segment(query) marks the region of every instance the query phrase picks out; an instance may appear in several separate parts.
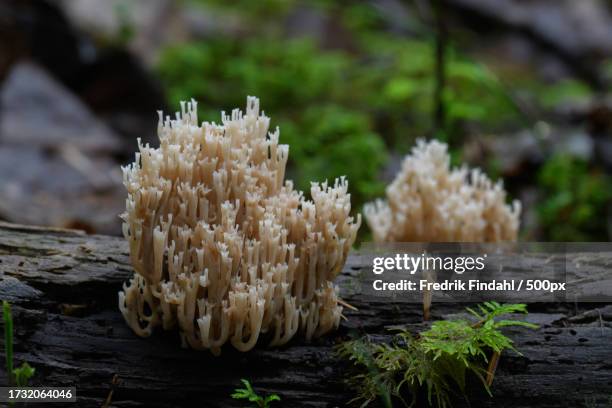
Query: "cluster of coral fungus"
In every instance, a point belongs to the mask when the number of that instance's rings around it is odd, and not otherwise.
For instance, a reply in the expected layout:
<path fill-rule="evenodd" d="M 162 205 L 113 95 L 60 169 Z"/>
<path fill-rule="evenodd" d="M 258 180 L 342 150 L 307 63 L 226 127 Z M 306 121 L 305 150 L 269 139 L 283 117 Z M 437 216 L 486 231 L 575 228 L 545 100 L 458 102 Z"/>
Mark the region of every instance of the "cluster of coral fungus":
<path fill-rule="evenodd" d="M 175 119 L 160 117 L 159 130 L 160 148 L 141 145 L 134 164 L 123 169 L 128 196 L 124 215 L 124 234 L 129 243 L 131 260 L 135 270 L 134 276 L 119 295 L 119 306 L 128 324 L 139 335 L 148 336 L 157 325 L 167 329 L 177 327 L 185 344 L 196 349 L 208 349 L 219 354 L 221 346 L 228 342 L 240 351 L 248 351 L 263 335 L 273 345 L 285 344 L 300 330 L 307 339 L 324 334 L 338 326 L 342 309 L 338 303 L 337 290 L 332 282 L 343 266 L 362 219 L 350 217 L 351 204 L 345 179 L 336 180 L 333 186 L 313 184 L 311 190 L 312 201 L 307 200 L 284 178 L 289 146 L 279 144 L 279 131 L 269 132 L 269 118 L 259 111 L 259 100 L 249 96 L 245 114 L 236 108 L 229 116 L 222 114 L 222 124 L 198 123 L 195 102 L 184 104 Z"/>
<path fill-rule="evenodd" d="M 451 169 L 447 145 L 434 140 L 428 143 L 420 139 L 410 153 L 403 161 L 401 170 L 386 191 L 387 201 L 380 200 L 366 205 L 364 209 L 365 217 L 376 242 L 485 242 L 516 241 L 519 226 L 520 204 L 517 200 L 510 205 L 506 205 L 506 194 L 500 181 L 494 184 L 489 178 L 478 169 L 469 170 L 465 167 Z"/>
<path fill-rule="evenodd" d="M 339 326 L 342 309 L 333 281 L 343 267 L 362 219 L 350 217 L 351 204 L 346 179 L 336 180 L 333 185 L 312 183 L 310 202 L 284 178 L 289 148 L 279 144 L 279 130 L 269 132 L 270 119 L 259 111 L 259 99 L 249 96 L 245 113 L 237 109 L 228 116 L 222 113 L 222 124 L 198 123 L 196 102 L 183 103 L 175 119 L 160 117 L 158 132 L 160 141 L 159 149 L 140 144 L 135 163 L 122 169 L 128 194 L 123 227 L 135 273 L 119 294 L 119 307 L 129 325 L 138 335 L 149 336 L 157 325 L 167 329 L 178 328 L 184 345 L 217 353 L 228 342 L 241 351 L 251 350 L 263 335 L 271 345 L 284 345 L 300 330 L 307 340 L 323 334 Z M 418 141 L 393 182 L 387 187 L 387 199 L 365 205 L 365 216 L 377 242 L 488 242 L 516 240 L 519 225 L 520 203 L 507 204 L 505 192 L 500 182 L 493 184 L 479 169 L 451 168 L 446 145 L 436 141 Z"/>

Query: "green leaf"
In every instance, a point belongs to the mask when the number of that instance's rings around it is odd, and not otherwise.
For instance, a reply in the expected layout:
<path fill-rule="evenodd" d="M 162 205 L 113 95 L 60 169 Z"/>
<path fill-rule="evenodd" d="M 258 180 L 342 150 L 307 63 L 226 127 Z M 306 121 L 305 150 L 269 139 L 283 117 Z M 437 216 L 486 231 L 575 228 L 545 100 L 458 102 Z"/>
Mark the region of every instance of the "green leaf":
<path fill-rule="evenodd" d="M 264 408 L 268 408 L 272 401 L 279 401 L 281 400 L 279 396 L 276 394 L 271 394 L 266 397 L 263 402 L 264 406 Z"/>
<path fill-rule="evenodd" d="M 9 374 L 9 385 L 12 385 L 14 382 L 14 377 L 10 374 L 14 372 L 13 365 L 13 323 L 11 309 L 10 305 L 7 301 L 3 301 L 3 311 L 4 329 L 5 347 L 5 351 L 6 369 Z"/>
<path fill-rule="evenodd" d="M 17 386 L 22 387 L 27 386 L 30 378 L 35 374 L 35 369 L 30 366 L 26 361 L 20 367 L 13 370 L 15 381 Z"/>
<path fill-rule="evenodd" d="M 259 396 L 255 391 L 249 381 L 245 379 L 241 379 L 241 383 L 243 384 L 245 388 L 237 388 L 230 396 L 234 399 L 244 399 L 252 402 L 255 407 L 264 408 L 268 408 L 270 403 L 273 401 L 280 401 L 280 397 L 276 394 L 272 394 L 265 397 Z"/>

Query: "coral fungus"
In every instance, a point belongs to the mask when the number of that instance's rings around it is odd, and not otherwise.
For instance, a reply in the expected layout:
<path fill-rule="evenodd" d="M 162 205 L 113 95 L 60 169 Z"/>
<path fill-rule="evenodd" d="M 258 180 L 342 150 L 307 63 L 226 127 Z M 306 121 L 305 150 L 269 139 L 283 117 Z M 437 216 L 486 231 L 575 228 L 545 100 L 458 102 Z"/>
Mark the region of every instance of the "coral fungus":
<path fill-rule="evenodd" d="M 123 228 L 135 273 L 119 294 L 119 307 L 130 327 L 140 336 L 148 336 L 157 325 L 167 330 L 177 326 L 184 344 L 196 349 L 209 349 L 217 355 L 224 343 L 229 342 L 240 351 L 252 349 L 263 334 L 273 346 L 286 343 L 300 330 L 307 339 L 327 333 L 338 326 L 342 310 L 333 281 L 343 266 L 361 222 L 349 215 L 351 206 L 345 178 L 338 180 L 332 185 L 312 183 L 310 202 L 284 178 L 289 147 L 279 144 L 279 130 L 268 132 L 270 119 L 259 111 L 259 99 L 248 96 L 246 114 L 236 108 L 229 116 L 222 112 L 222 124 L 206 123 L 198 124 L 196 102 L 184 103 L 174 119 L 160 115 L 158 131 L 160 148 L 140 144 L 135 163 L 123 168 L 124 182 L 128 192 Z"/>
<path fill-rule="evenodd" d="M 451 169 L 447 145 L 434 140 L 429 142 L 419 140 L 409 156 L 405 157 L 400 171 L 394 180 L 386 189 L 387 201 L 380 200 L 365 205 L 364 212 L 366 220 L 377 242 L 485 242 L 512 241 L 516 240 L 519 226 L 520 202 L 514 201 L 511 206 L 505 203 L 506 195 L 501 182 L 494 183 L 478 169 L 469 170 L 465 167 Z"/>

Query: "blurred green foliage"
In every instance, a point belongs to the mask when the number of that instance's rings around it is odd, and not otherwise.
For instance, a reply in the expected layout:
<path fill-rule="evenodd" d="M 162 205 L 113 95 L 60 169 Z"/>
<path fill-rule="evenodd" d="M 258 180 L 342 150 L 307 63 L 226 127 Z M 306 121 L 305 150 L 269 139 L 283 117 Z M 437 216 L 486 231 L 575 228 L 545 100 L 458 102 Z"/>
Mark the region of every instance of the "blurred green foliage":
<path fill-rule="evenodd" d="M 607 207 L 612 199 L 612 183 L 609 177 L 603 173 L 591 168 L 584 160 L 564 154 L 555 154 L 542 168 L 538 176 L 538 180 L 545 198 L 539 207 L 540 221 L 547 237 L 555 241 L 590 241 L 595 240 L 608 241 L 607 221 Z"/>
<path fill-rule="evenodd" d="M 300 188 L 308 189 L 310 182 L 347 175 L 356 209 L 364 202 L 382 194 L 384 185 L 378 180 L 389 149 L 407 152 L 417 137 L 431 134 L 434 55 L 431 38 L 413 39 L 389 36 L 374 28 L 380 23 L 370 7 L 357 4 L 338 11 L 340 20 L 346 23 L 344 28 L 355 37 L 354 51 L 322 49 L 311 39 L 297 38 L 289 39 L 276 35 L 248 36 L 240 39 L 221 36 L 171 47 L 163 53 L 158 66 L 159 75 L 165 85 L 172 106 L 178 106 L 178 101 L 193 97 L 201 102 L 203 119 L 219 120 L 219 108 L 227 110 L 243 105 L 246 94 L 260 97 L 262 106 L 281 130 L 281 142 L 290 144 L 290 163 L 289 174 Z M 448 107 L 448 131 L 443 133 L 453 138 L 459 137 L 465 123 L 500 123 L 503 117 L 517 115 L 495 77 L 482 66 L 450 50 L 448 72 L 449 78 L 445 96 Z M 279 5 L 271 15 L 286 15 L 293 1 L 270 1 Z M 242 13 L 259 14 L 259 5 L 242 8 Z M 218 1 L 210 1 L 213 7 L 221 7 Z M 320 7 L 332 7 L 323 2 L 317 2 Z"/>
<path fill-rule="evenodd" d="M 364 47 L 376 63 L 368 68 L 372 89 L 381 89 L 381 92 L 373 92 L 367 95 L 369 104 L 387 114 L 389 122 L 397 126 L 391 126 L 393 144 L 400 144 L 408 134 L 411 138 L 429 134 L 433 125 L 432 121 L 435 55 L 432 39 L 396 39 L 380 35 L 372 35 L 364 39 Z M 446 58 L 446 85 L 443 96 L 446 109 L 446 128 L 442 130 L 447 138 L 454 141 L 460 141 L 474 126 L 491 131 L 502 128 L 507 122 L 521 120 L 521 115 L 499 80 L 484 66 L 459 53 L 454 48 L 448 48 Z"/>
<path fill-rule="evenodd" d="M 117 17 L 119 24 L 118 30 L 113 41 L 119 46 L 125 46 L 132 40 L 135 35 L 135 30 L 133 22 L 133 16 L 128 3 L 117 3 L 114 8 L 114 11 Z"/>
<path fill-rule="evenodd" d="M 345 175 L 349 178 L 351 190 L 358 204 L 382 192 L 382 183 L 377 181 L 378 173 L 386 159 L 386 147 L 374 128 L 365 105 L 360 106 L 360 100 L 352 97 L 359 91 L 353 89 L 350 59 L 348 55 L 338 52 L 321 52 L 308 40 L 284 40 L 272 41 L 256 38 L 237 41 L 225 37 L 167 49 L 159 63 L 159 73 L 168 90 L 171 103 L 176 107 L 180 100 L 193 97 L 200 101 L 204 120 L 219 120 L 219 109 L 228 110 L 244 106 L 246 95 L 260 96 L 262 108 L 272 117 L 272 125 L 281 128 L 281 142 L 290 144 L 290 163 L 289 174 L 300 188 L 309 190 L 310 183 Z"/>
<path fill-rule="evenodd" d="M 575 103 L 587 100 L 592 96 L 592 91 L 586 84 L 580 81 L 572 79 L 566 79 L 551 86 L 541 85 L 537 93 L 539 105 L 546 109 L 554 108 L 566 103 Z"/>
<path fill-rule="evenodd" d="M 354 210 L 360 211 L 362 204 L 385 193 L 380 177 L 390 152 L 407 153 L 418 137 L 435 137 L 450 141 L 454 163 L 461 157 L 464 136 L 513 131 L 532 126 L 537 119 L 524 112 L 545 112 L 563 103 L 581 101 L 593 95 L 591 89 L 579 80 L 568 80 L 549 85 L 537 80 L 533 73 L 501 77 L 460 50 L 455 43 L 448 44 L 446 54 L 446 84 L 443 94 L 446 115 L 445 128 L 433 133 L 435 46 L 435 31 L 414 14 L 405 16 L 402 27 L 389 30 L 389 16 L 368 2 L 317 0 L 263 0 L 259 2 L 240 0 L 230 5 L 220 0 L 191 0 L 191 4 L 226 17 L 230 15 L 242 22 L 237 33 L 220 32 L 208 38 L 167 47 L 162 53 L 157 69 L 172 106 L 192 97 L 199 101 L 201 119 L 219 122 L 219 111 L 244 106 L 246 95 L 259 96 L 262 107 L 272 119 L 272 127 L 280 126 L 281 142 L 290 145 L 288 175 L 300 189 L 308 191 L 311 181 L 329 180 L 342 175 L 348 176 Z M 604 179 L 585 170 L 575 161 L 563 165 L 561 159 L 553 158 L 542 171 L 539 184 L 551 196 L 542 203 L 539 213 L 545 234 L 541 239 L 598 239 L 604 237 L 595 217 L 601 214 Z M 319 36 L 288 35 L 289 27 L 306 9 L 320 17 Z M 563 184 L 552 180 L 555 171 L 566 171 L 573 182 Z M 531 95 L 526 101 L 535 105 L 525 109 L 523 98 L 517 98 L 517 86 L 528 90 Z M 497 172 L 497 159 L 490 156 L 488 171 Z M 561 227 L 556 221 L 562 215 L 573 219 Z"/>

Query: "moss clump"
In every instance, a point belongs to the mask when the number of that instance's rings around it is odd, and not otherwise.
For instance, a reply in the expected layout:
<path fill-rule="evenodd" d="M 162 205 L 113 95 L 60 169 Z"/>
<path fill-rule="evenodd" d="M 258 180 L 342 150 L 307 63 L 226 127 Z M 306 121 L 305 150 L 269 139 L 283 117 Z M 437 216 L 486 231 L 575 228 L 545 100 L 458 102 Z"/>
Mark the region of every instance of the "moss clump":
<path fill-rule="evenodd" d="M 467 308 L 473 319 L 446 320 L 434 322 L 429 330 L 422 332 L 416 337 L 405 330 L 400 330 L 393 340 L 391 344 L 376 344 L 367 339 L 361 339 L 343 343 L 338 350 L 341 356 L 350 360 L 358 371 L 348 382 L 357 389 L 358 396 L 353 400 L 363 402 L 362 407 L 380 398 L 385 407 L 391 407 L 393 401 L 399 401 L 408 407 L 417 404 L 420 395 L 425 394 L 429 405 L 444 408 L 451 406 L 451 397 L 458 392 L 462 394 L 466 394 L 466 376 L 471 373 L 477 377 L 489 394 L 497 359 L 503 350 L 510 349 L 518 353 L 514 348 L 512 340 L 501 332 L 502 327 L 519 326 L 537 329 L 536 325 L 521 321 L 499 318 L 505 315 L 516 313 L 527 313 L 525 304 L 508 304 L 504 305 L 494 302 L 486 302 L 478 307 L 478 311 Z"/>

